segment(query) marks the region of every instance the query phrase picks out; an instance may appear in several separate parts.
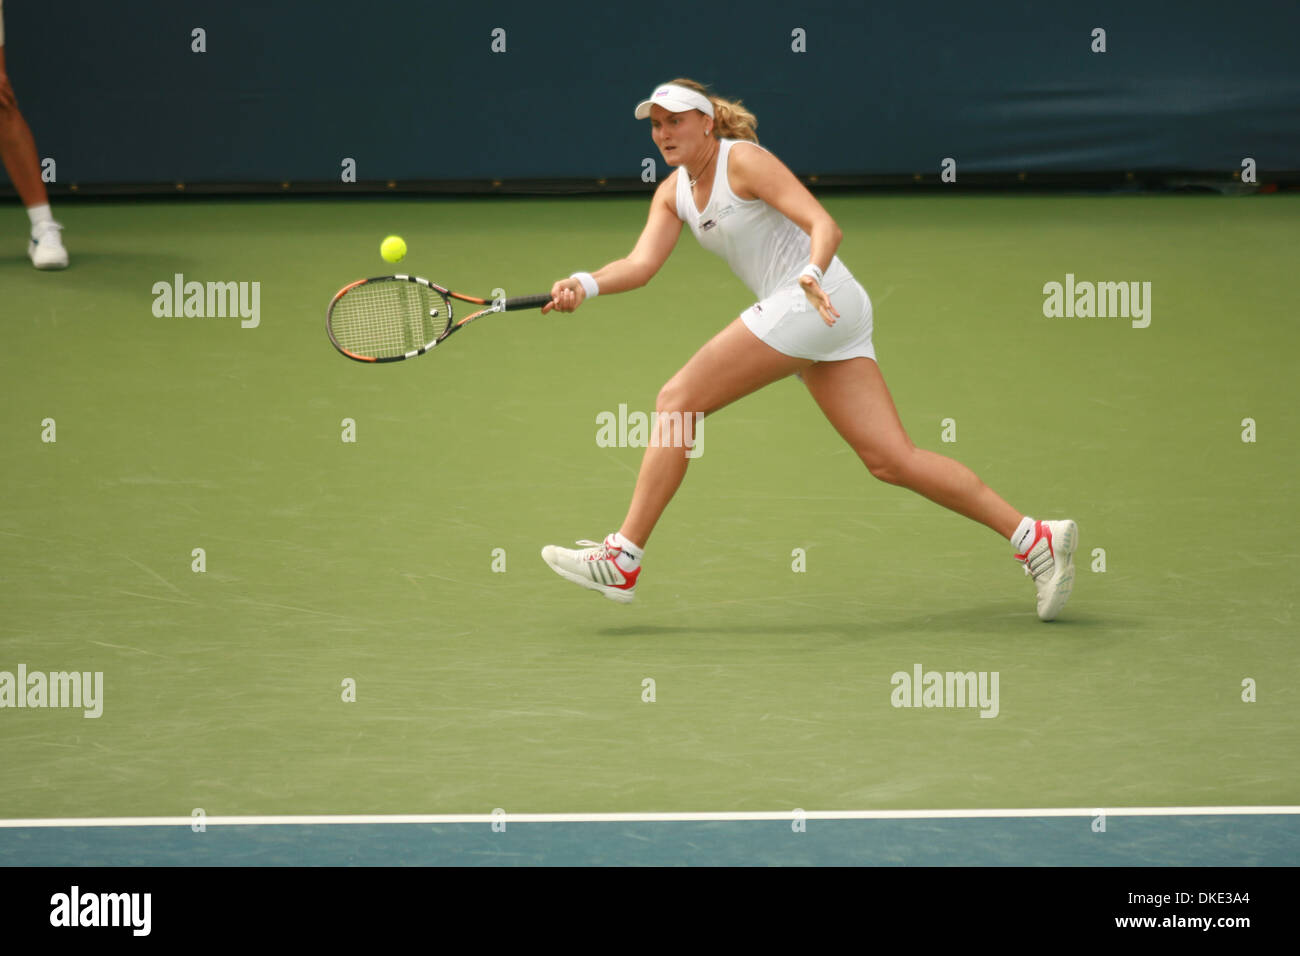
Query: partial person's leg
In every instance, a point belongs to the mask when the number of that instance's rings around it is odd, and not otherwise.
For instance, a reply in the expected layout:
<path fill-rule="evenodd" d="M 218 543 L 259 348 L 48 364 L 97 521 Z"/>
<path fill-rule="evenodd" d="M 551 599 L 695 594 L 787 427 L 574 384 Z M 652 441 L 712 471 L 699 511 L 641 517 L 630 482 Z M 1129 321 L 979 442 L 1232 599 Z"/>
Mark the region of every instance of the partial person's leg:
<path fill-rule="evenodd" d="M 7 76 L 3 43 L 0 41 L 0 159 L 7 171 L 28 213 L 31 226 L 28 254 L 34 266 L 40 269 L 60 269 L 68 266 L 68 255 L 60 236 L 62 226 L 53 219 L 41 173 L 40 161 L 31 131 L 18 109 L 15 96 Z"/>
<path fill-rule="evenodd" d="M 4 55 L 4 47 L 0 45 L 0 159 L 25 207 L 42 206 L 48 203 L 46 190 L 41 177 L 40 162 L 31 131 L 17 106 L 15 95 L 7 77 Z"/>
<path fill-rule="evenodd" d="M 711 414 L 740 398 L 811 365 L 811 360 L 790 357 L 763 343 L 740 319 L 736 319 L 705 345 L 662 388 L 657 399 L 658 433 L 644 454 L 632 501 L 619 533 L 634 544 L 644 548 L 658 520 L 681 483 L 689 463 L 687 446 L 676 440 L 678 423 L 694 425 L 696 413 Z"/>
<path fill-rule="evenodd" d="M 829 420 L 878 479 L 912 490 L 943 506 L 990 527 L 1009 540 L 1024 516 L 980 480 L 970 469 L 955 460 L 915 446 L 904 429 L 877 363 L 870 358 L 860 357 L 842 361 L 817 363 L 803 373 L 803 381 Z"/>

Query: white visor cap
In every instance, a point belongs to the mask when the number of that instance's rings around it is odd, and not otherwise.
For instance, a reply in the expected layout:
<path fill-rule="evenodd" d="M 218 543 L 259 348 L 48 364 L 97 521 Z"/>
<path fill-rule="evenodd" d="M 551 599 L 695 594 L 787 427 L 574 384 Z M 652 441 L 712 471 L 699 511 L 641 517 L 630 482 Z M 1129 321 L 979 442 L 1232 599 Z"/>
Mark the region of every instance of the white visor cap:
<path fill-rule="evenodd" d="M 663 84 L 655 89 L 650 98 L 639 103 L 635 110 L 635 119 L 645 119 L 649 117 L 652 105 L 658 105 L 672 112 L 682 112 L 690 110 L 699 110 L 711 118 L 715 115 L 713 106 L 708 97 L 692 89 L 672 84 Z"/>

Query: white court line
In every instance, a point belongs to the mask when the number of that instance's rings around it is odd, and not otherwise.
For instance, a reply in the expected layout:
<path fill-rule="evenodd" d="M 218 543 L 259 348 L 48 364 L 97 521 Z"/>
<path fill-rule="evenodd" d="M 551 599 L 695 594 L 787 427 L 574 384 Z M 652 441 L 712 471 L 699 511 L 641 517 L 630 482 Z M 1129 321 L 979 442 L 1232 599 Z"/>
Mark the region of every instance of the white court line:
<path fill-rule="evenodd" d="M 601 823 L 832 820 L 873 820 L 1092 817 L 1102 814 L 1117 817 L 1163 816 L 1300 815 L 1300 806 L 1229 806 L 1225 807 L 1169 807 L 897 810 L 705 812 L 432 814 L 240 816 L 205 816 L 0 819 L 0 829 L 9 828 L 191 826 L 199 821 L 206 826 L 262 826 L 420 824 L 424 825 L 498 822 L 504 819 L 511 823 Z"/>

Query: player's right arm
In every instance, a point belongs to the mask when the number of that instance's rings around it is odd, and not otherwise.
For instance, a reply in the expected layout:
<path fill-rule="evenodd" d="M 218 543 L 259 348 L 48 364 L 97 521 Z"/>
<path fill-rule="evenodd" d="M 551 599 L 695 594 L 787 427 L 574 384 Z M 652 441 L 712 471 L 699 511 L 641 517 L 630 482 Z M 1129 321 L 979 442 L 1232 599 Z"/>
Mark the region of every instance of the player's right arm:
<path fill-rule="evenodd" d="M 646 285 L 667 260 L 680 235 L 682 224 L 676 213 L 676 177 L 681 172 L 675 171 L 656 188 L 645 227 L 633 250 L 625 257 L 608 264 L 592 274 L 602 295 L 628 291 Z M 574 312 L 587 296 L 579 280 L 571 278 L 557 280 L 552 289 L 552 302 L 542 308 L 543 314 L 553 309 L 564 312 Z"/>

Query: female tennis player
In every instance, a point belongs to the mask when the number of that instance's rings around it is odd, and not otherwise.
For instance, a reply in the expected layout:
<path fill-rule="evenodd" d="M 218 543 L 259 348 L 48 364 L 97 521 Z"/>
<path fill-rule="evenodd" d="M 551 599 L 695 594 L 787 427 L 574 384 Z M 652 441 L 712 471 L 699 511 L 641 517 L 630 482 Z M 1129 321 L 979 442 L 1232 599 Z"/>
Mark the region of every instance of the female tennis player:
<path fill-rule="evenodd" d="M 1036 584 L 1038 617 L 1049 621 L 1057 616 L 1071 593 L 1078 526 L 1072 520 L 1036 521 L 1013 508 L 961 463 L 914 445 L 904 429 L 876 361 L 872 340 L 872 305 L 866 292 L 835 254 L 842 235 L 834 220 L 782 162 L 757 143 L 755 117 L 739 103 L 720 99 L 694 80 L 678 79 L 660 86 L 635 109 L 635 117 L 650 120 L 653 140 L 673 172 L 657 187 L 645 227 L 632 253 L 592 273 L 578 272 L 553 284 L 553 302 L 542 311 L 574 312 L 587 299 L 643 287 L 665 263 L 686 222 L 704 247 L 723 257 L 759 300 L 708 342 L 663 386 L 656 403 L 658 429 L 645 452 L 629 510 L 619 530 L 600 543 L 579 540 L 580 550 L 546 546 L 541 556 L 560 576 L 623 604 L 634 599 L 646 543 L 686 472 L 691 441 L 689 424 L 777 380 L 797 373 L 829 420 L 877 479 L 908 488 L 1009 538 L 1015 555 Z"/>

